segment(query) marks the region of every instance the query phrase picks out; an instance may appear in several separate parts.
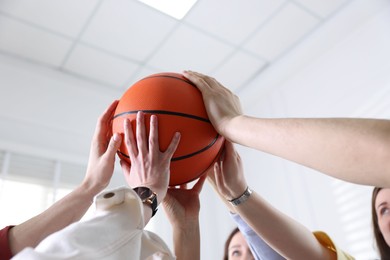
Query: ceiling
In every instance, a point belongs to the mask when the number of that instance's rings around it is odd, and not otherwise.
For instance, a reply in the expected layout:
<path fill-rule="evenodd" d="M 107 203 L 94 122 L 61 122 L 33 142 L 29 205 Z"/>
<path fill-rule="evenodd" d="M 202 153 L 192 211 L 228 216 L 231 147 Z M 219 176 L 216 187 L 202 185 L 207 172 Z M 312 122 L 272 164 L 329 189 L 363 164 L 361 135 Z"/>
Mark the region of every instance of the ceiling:
<path fill-rule="evenodd" d="M 0 53 L 40 66 L 48 67 L 107 88 L 125 90 L 136 80 L 153 73 L 165 71 L 180 72 L 186 68 L 212 75 L 236 91 L 243 87 L 300 43 L 335 14 L 349 4 L 350 0 L 297 0 L 293 1 L 279 0 L 248 0 L 244 3 L 230 0 L 198 1 L 182 20 L 177 20 L 135 0 L 65 0 L 0 0 Z M 234 73 L 240 73 L 238 78 Z"/>
<path fill-rule="evenodd" d="M 329 116 L 329 103 L 335 112 L 344 107 L 350 108 L 362 103 L 360 97 L 366 98 L 366 91 L 371 91 L 362 80 L 354 82 L 357 69 L 367 74 L 367 68 L 373 68 L 382 63 L 381 70 L 387 73 L 386 58 L 370 61 L 372 57 L 387 55 L 387 37 L 381 36 L 388 28 L 373 27 L 372 33 L 350 41 L 375 14 L 389 7 L 389 0 L 293 0 L 247 0 L 244 4 L 234 0 L 198 0 L 193 7 L 182 20 L 177 20 L 154 9 L 136 0 L 0 0 L 0 94 L 0 150 L 7 151 L 85 165 L 88 159 L 90 141 L 97 118 L 113 99 L 117 99 L 136 81 L 148 75 L 165 71 L 179 72 L 189 69 L 211 75 L 240 96 L 244 109 L 254 104 L 270 102 L 266 109 L 257 109 L 260 113 L 266 111 L 268 115 L 280 111 L 288 111 L 295 115 L 301 115 L 308 107 L 324 108 Z M 274 95 L 264 95 L 266 88 L 284 88 L 283 94 L 275 91 Z M 362 52 L 367 52 L 362 68 L 353 68 L 351 64 L 358 64 Z M 332 56 L 328 53 L 344 42 L 348 43 Z M 370 78 L 378 78 L 379 69 L 371 70 Z M 316 63 L 325 57 L 330 59 L 328 63 Z M 358 83 L 360 87 L 362 95 L 356 96 Z M 378 54 L 372 55 L 366 50 L 377 50 Z M 322 83 L 328 83 L 322 86 L 317 79 L 325 77 Z M 296 78 L 305 78 L 309 80 L 304 83 Z M 315 68 L 316 74 L 306 68 Z M 346 78 L 341 82 L 340 73 Z M 351 68 L 349 74 L 344 68 Z M 371 103 L 378 103 L 376 97 Z M 356 41 L 360 43 L 351 48 Z"/>

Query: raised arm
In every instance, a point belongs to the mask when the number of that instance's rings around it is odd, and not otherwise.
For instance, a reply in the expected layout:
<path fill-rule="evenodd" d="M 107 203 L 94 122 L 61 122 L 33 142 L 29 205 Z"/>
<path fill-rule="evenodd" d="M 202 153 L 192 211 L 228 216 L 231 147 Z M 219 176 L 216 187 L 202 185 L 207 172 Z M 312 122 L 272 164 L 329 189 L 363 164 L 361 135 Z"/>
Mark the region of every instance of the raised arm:
<path fill-rule="evenodd" d="M 9 243 L 12 253 L 15 254 L 27 247 L 34 247 L 47 236 L 79 220 L 86 212 L 92 203 L 94 197 L 108 185 L 113 173 L 116 152 L 120 145 L 121 141 L 121 137 L 117 134 L 111 137 L 111 119 L 118 102 L 114 101 L 100 117 L 97 123 L 94 136 L 91 145 L 90 153 L 87 171 L 83 182 L 75 189 L 66 196 L 58 201 L 42 213 L 9 230 Z"/>
<path fill-rule="evenodd" d="M 281 255 L 288 259 L 336 259 L 336 253 L 327 249 L 320 244 L 311 231 L 304 226 L 275 208 L 258 195 L 255 191 L 244 201 L 235 207 L 229 201 L 241 196 L 247 188 L 247 184 L 244 175 L 240 157 L 234 148 L 232 143 L 226 141 L 224 157 L 220 162 L 215 164 L 214 169 L 214 173 L 210 174 L 208 179 L 221 198 L 225 203 L 229 203 L 231 208 L 270 246 Z M 277 254 L 273 253 L 274 260 L 278 258 Z M 251 245 L 253 248 L 257 245 Z"/>
<path fill-rule="evenodd" d="M 170 161 L 180 141 L 180 134 L 176 132 L 172 139 L 172 140 L 166 151 L 160 151 L 158 137 L 158 123 L 156 115 L 152 115 L 150 119 L 150 128 L 149 139 L 146 134 L 144 113 L 138 111 L 136 126 L 136 139 L 134 136 L 130 121 L 125 118 L 124 126 L 125 140 L 131 162 L 131 166 L 123 160 L 121 160 L 122 169 L 126 180 L 130 187 L 134 188 L 139 187 L 146 187 L 157 194 L 157 204 L 161 203 L 164 199 L 167 193 L 170 173 Z M 145 225 L 149 221 L 152 215 L 152 210 L 150 206 L 144 204 L 144 209 Z"/>
<path fill-rule="evenodd" d="M 251 117 L 243 114 L 241 108 L 239 98 L 213 78 L 194 72 L 184 72 L 183 75 L 189 79 L 199 88 L 202 93 L 208 115 L 216 130 L 227 139 L 233 142 L 260 150 L 303 165 L 343 180 L 360 184 L 390 187 L 390 120 L 346 118 L 286 118 L 282 119 L 258 118 Z"/>
<path fill-rule="evenodd" d="M 168 218 L 172 226 L 174 250 L 176 256 L 178 260 L 200 260 L 200 232 L 199 221 L 200 203 L 199 196 L 207 175 L 203 175 L 191 189 L 187 189 L 187 184 L 181 185 L 180 188 L 170 187 L 166 197 L 163 202 L 163 205 Z"/>

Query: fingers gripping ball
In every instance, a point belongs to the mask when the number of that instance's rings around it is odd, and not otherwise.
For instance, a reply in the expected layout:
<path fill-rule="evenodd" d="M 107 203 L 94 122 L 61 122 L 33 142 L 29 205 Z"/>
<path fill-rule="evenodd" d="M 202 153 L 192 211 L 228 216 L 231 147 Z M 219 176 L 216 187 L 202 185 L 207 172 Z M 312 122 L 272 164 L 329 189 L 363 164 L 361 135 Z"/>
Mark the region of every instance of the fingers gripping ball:
<path fill-rule="evenodd" d="M 137 111 L 143 111 L 145 114 L 145 121 L 147 133 L 149 133 L 150 114 L 155 114 L 158 118 L 158 130 L 160 150 L 165 152 L 175 132 L 181 132 L 181 138 L 178 147 L 171 160 L 170 173 L 170 186 L 184 184 L 192 181 L 200 177 L 217 158 L 223 145 L 224 139 L 217 133 L 208 119 L 201 94 L 197 87 L 180 74 L 174 73 L 160 73 L 151 75 L 140 80 L 130 87 L 121 98 L 115 112 L 113 123 L 113 132 L 123 133 L 123 124 L 124 118 L 128 118 L 134 123 L 132 124 L 134 134 L 136 130 L 135 123 Z M 118 153 L 120 157 L 130 163 L 128 154 L 125 143 L 123 142 Z"/>

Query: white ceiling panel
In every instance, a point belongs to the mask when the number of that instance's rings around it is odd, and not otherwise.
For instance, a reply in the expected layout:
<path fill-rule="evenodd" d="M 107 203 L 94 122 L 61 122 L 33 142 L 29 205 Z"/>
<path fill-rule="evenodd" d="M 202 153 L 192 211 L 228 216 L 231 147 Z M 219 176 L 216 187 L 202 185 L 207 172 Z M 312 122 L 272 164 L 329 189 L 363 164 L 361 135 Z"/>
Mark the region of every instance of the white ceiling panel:
<path fill-rule="evenodd" d="M 298 0 L 294 1 L 297 2 L 305 6 L 316 14 L 324 18 L 328 16 L 332 13 L 342 5 L 351 0 L 325 0 L 327 1 L 319 0 Z"/>
<path fill-rule="evenodd" d="M 117 88 L 121 88 L 124 83 L 129 79 L 134 72 L 138 69 L 139 65 L 129 61 L 108 54 L 86 46 L 79 44 L 74 50 L 68 60 L 64 68 L 78 75 L 85 76 L 97 81 L 111 85 Z"/>
<path fill-rule="evenodd" d="M 25 21 L 71 37 L 75 37 L 79 34 L 90 14 L 97 4 L 98 0 L 85 0 L 81 1 L 77 0 L 33 0 L 35 1 L 27 0 L 0 0 L 0 11 L 1 11 Z"/>
<path fill-rule="evenodd" d="M 167 71 L 176 71 L 180 72 L 185 69 L 190 69 L 204 72 L 208 72 L 217 66 L 233 51 L 232 47 L 187 26 L 180 26 L 162 46 L 157 53 L 153 56 L 149 62 L 150 65 L 161 68 Z"/>
<path fill-rule="evenodd" d="M 88 43 L 138 61 L 141 61 L 148 57 L 161 43 L 175 25 L 176 20 L 136 1 L 120 0 L 103 1 L 103 2 L 81 39 Z"/>
<path fill-rule="evenodd" d="M 236 52 L 230 59 L 225 62 L 213 73 L 213 77 L 214 77 L 225 86 L 230 88 L 233 92 L 234 91 L 242 86 L 267 64 L 266 62 L 258 59 L 247 53 L 243 52 Z"/>
<path fill-rule="evenodd" d="M 280 7 L 284 0 L 276 0 L 272 1 L 262 0 L 255 0 L 245 1 L 245 4 L 239 1 L 233 0 L 216 0 L 214 1 L 200 0 L 188 14 L 184 19 L 184 21 L 196 27 L 201 28 L 209 33 L 227 41 L 237 45 L 242 43 L 255 29 L 265 21 Z"/>
<path fill-rule="evenodd" d="M 292 46 L 306 34 L 310 32 L 318 23 L 318 19 L 295 4 L 288 4 L 270 21 L 255 34 L 253 38 L 249 40 L 247 44 L 244 45 L 245 48 L 256 53 L 262 57 L 271 60 L 273 60 Z"/>
<path fill-rule="evenodd" d="M 33 60 L 38 62 L 55 66 L 60 66 L 64 56 L 68 51 L 72 43 L 71 41 L 63 37 L 49 33 L 45 31 L 27 25 L 23 23 L 0 15 L 0 50 L 21 57 Z"/>

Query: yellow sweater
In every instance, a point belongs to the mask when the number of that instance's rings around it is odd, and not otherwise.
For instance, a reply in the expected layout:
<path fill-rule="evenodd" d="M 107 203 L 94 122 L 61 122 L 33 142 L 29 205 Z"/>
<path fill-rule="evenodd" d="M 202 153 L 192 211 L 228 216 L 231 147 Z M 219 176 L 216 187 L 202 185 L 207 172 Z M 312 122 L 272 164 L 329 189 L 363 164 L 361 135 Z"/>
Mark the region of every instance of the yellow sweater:
<path fill-rule="evenodd" d="M 320 231 L 313 232 L 314 235 L 319 242 L 325 247 L 334 252 L 336 252 L 337 256 L 337 260 L 352 260 L 356 259 L 354 258 L 336 246 L 331 239 L 327 234 L 321 231 Z"/>

